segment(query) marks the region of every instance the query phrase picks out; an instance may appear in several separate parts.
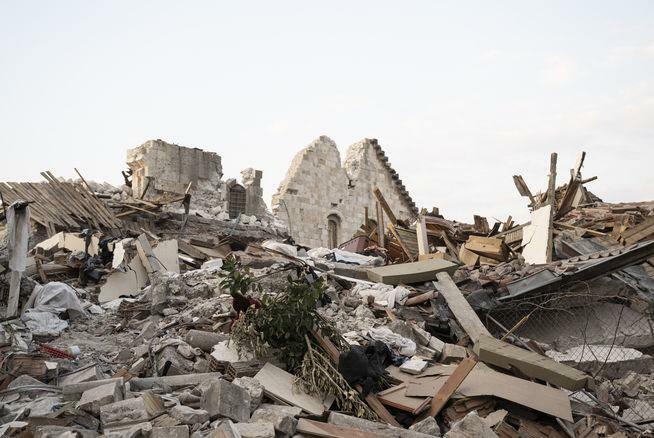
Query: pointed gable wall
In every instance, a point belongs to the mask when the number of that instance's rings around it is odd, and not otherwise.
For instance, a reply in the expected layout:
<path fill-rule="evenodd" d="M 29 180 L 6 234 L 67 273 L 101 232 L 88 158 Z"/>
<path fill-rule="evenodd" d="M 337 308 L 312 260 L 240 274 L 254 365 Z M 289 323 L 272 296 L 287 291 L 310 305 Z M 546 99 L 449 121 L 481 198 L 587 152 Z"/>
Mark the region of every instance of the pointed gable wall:
<path fill-rule="evenodd" d="M 336 145 L 329 137 L 321 136 L 297 154 L 272 200 L 273 213 L 288 226 L 291 234 L 297 243 L 312 247 L 328 247 L 328 217 L 339 219 L 339 242 L 348 241 L 364 221 L 364 207 L 368 206 L 370 217 L 374 219 L 375 199 L 372 190 L 374 186 L 378 186 L 396 215 L 399 219 L 408 219 L 414 215 L 416 210 L 415 206 L 376 140 L 366 139 L 349 146 L 345 162 L 341 164 L 340 154 Z"/>

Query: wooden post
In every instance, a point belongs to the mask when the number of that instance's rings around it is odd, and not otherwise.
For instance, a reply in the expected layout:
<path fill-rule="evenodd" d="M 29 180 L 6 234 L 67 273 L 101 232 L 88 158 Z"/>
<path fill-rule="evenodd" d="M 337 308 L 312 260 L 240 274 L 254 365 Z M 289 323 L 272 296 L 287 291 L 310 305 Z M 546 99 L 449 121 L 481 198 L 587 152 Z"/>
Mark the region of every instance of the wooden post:
<path fill-rule="evenodd" d="M 550 212 L 550 216 L 546 257 L 547 264 L 552 261 L 553 253 L 553 223 L 556 212 L 556 175 L 557 153 L 552 153 L 550 163 L 550 171 L 548 189 L 548 202 L 551 207 Z"/>
<path fill-rule="evenodd" d="M 367 229 L 369 221 L 369 213 L 368 208 L 366 205 L 364 208 L 364 229 Z"/>
<path fill-rule="evenodd" d="M 11 271 L 10 280 L 10 287 L 5 317 L 9 318 L 17 316 L 19 299 L 20 294 L 21 272 L 19 271 Z"/>
<path fill-rule="evenodd" d="M 429 416 L 435 417 L 442 409 L 454 393 L 472 370 L 478 362 L 474 359 L 470 358 L 464 358 L 432 399 L 429 412 Z"/>
<path fill-rule="evenodd" d="M 418 251 L 419 255 L 424 255 L 429 254 L 429 246 L 426 225 L 424 216 L 420 215 L 416 223 L 416 234 L 418 247 Z"/>
<path fill-rule="evenodd" d="M 385 229 L 384 225 L 383 216 L 379 202 L 376 202 L 376 211 L 377 229 L 378 245 L 383 248 L 385 245 Z"/>

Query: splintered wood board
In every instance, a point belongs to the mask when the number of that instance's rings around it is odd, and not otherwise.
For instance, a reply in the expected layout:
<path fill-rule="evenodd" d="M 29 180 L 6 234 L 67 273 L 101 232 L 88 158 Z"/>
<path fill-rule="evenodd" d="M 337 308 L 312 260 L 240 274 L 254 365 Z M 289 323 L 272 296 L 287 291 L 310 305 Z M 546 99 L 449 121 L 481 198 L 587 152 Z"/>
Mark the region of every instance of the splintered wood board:
<path fill-rule="evenodd" d="M 481 363 L 479 363 L 460 385 L 455 393 L 465 397 L 484 396 L 492 396 L 517 403 L 524 406 L 568 421 L 572 421 L 571 407 L 570 402 L 565 392 L 557 389 L 494 371 Z M 434 395 L 447 380 L 447 376 L 421 378 L 408 383 L 405 395 L 414 397 Z"/>
<path fill-rule="evenodd" d="M 319 398 L 299 391 L 293 387 L 295 376 L 275 366 L 270 363 L 266 363 L 262 369 L 254 376 L 264 387 L 265 393 L 271 397 L 281 400 L 286 403 L 300 408 L 306 412 L 315 415 L 322 415 L 323 412 L 330 407 L 334 400 L 334 396 L 328 396 L 322 400 Z"/>
<path fill-rule="evenodd" d="M 374 438 L 378 437 L 378 434 L 368 432 L 358 429 L 315 421 L 303 418 L 298 420 L 297 432 L 306 435 L 311 436 L 333 438 Z"/>
<path fill-rule="evenodd" d="M 404 383 L 387 389 L 377 394 L 378 399 L 384 404 L 410 413 L 416 415 L 423 411 L 428 406 L 430 401 L 430 397 L 410 397 L 405 395 L 406 388 L 406 384 Z"/>

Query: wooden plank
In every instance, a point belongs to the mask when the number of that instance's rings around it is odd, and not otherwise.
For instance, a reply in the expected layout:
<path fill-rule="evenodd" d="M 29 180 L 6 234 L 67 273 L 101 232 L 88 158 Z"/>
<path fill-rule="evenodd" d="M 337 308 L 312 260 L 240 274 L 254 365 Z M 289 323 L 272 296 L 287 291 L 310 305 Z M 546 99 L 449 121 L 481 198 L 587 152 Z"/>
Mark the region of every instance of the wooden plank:
<path fill-rule="evenodd" d="M 555 197 L 556 189 L 556 176 L 557 154 L 552 152 L 550 162 L 550 170 L 547 201 L 551 207 L 550 214 L 550 219 L 548 225 L 548 236 L 547 243 L 546 262 L 549 263 L 552 261 L 553 253 L 553 222 L 556 212 L 556 201 Z"/>
<path fill-rule="evenodd" d="M 429 416 L 435 417 L 443 408 L 457 389 L 472 370 L 477 365 L 477 361 L 470 358 L 465 358 L 445 382 L 432 399 L 430 405 Z"/>
<path fill-rule="evenodd" d="M 377 232 L 377 238 L 378 246 L 385 247 L 385 230 L 384 226 L 383 215 L 379 202 L 376 202 L 376 216 L 377 224 L 376 228 Z"/>
<path fill-rule="evenodd" d="M 458 255 L 458 250 L 455 244 L 450 240 L 445 231 L 441 231 L 441 236 L 445 244 L 450 252 L 450 254 L 456 262 L 461 262 Z"/>
<path fill-rule="evenodd" d="M 403 251 L 407 256 L 410 261 L 414 261 L 414 257 L 410 252 L 399 235 L 395 227 L 392 223 L 389 223 L 388 227 L 395 238 L 399 244 Z"/>
<path fill-rule="evenodd" d="M 379 435 L 375 433 L 363 431 L 362 430 L 349 427 L 320 422 L 304 418 L 300 418 L 298 422 L 296 430 L 299 433 L 310 436 L 332 438 L 377 438 Z"/>
<path fill-rule="evenodd" d="M 474 346 L 474 350 L 479 360 L 508 370 L 515 369 L 529 377 L 536 378 L 567 389 L 573 391 L 579 390 L 592 385 L 593 379 L 585 373 L 569 366 L 559 363 L 548 357 L 507 343 L 501 340 L 486 336 L 482 336 Z"/>
<path fill-rule="evenodd" d="M 495 371 L 482 363 L 480 363 L 472 370 L 456 390 L 456 394 L 465 397 L 492 396 L 513 402 L 534 410 L 548 414 L 568 421 L 572 421 L 571 405 L 567 395 L 564 391 L 551 387 L 543 385 Z M 406 395 L 417 396 L 422 396 L 436 393 L 444 385 L 445 379 L 437 376 L 433 378 L 419 378 L 407 383 Z M 447 371 L 441 374 L 448 375 Z"/>
<path fill-rule="evenodd" d="M 416 232 L 418 247 L 418 255 L 426 255 L 430 253 L 427 232 L 426 224 L 424 216 L 420 215 L 416 223 Z"/>
<path fill-rule="evenodd" d="M 551 257 L 550 248 L 551 244 L 550 235 L 552 231 L 552 224 L 551 205 L 546 205 L 532 212 L 530 224 L 523 229 L 522 238 L 522 244 L 523 248 L 522 255 L 527 263 L 534 264 L 543 264 L 548 263 L 548 257 Z"/>
<path fill-rule="evenodd" d="M 374 187 L 373 192 L 379 203 L 381 207 L 388 217 L 391 224 L 395 226 L 397 225 L 397 219 L 378 187 Z"/>
<path fill-rule="evenodd" d="M 407 397 L 405 394 L 406 386 L 408 385 L 404 384 L 397 385 L 387 389 L 377 394 L 379 401 L 384 404 L 410 413 L 413 415 L 417 415 L 429 406 L 431 399 L 428 397 Z"/>
<path fill-rule="evenodd" d="M 536 207 L 536 201 L 532 193 L 525 182 L 521 175 L 513 175 L 514 184 L 518 190 L 519 194 L 524 197 L 528 197 L 530 201 L 530 205 Z"/>
<path fill-rule="evenodd" d="M 450 309 L 463 329 L 468 335 L 475 344 L 481 336 L 491 336 L 490 332 L 485 327 L 451 278 L 449 274 L 444 272 L 440 272 L 436 274 L 438 282 L 434 283 L 435 287 L 445 299 Z"/>
<path fill-rule="evenodd" d="M 302 392 L 294 388 L 293 383 L 296 377 L 270 363 L 266 363 L 262 369 L 253 377 L 258 380 L 264 387 L 266 394 L 291 405 L 299 407 L 306 412 L 315 415 L 321 415 L 333 402 L 333 396 L 328 396 L 322 399 Z"/>

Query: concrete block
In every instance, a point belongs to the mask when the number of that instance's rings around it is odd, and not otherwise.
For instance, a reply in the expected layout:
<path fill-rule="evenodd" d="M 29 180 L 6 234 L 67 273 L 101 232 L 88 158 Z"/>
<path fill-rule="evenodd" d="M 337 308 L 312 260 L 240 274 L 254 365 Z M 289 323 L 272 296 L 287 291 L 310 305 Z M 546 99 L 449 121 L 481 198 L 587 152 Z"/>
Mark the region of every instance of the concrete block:
<path fill-rule="evenodd" d="M 263 398 L 264 394 L 264 388 L 262 384 L 257 380 L 251 377 L 241 377 L 239 378 L 235 378 L 232 383 L 245 389 L 249 393 L 250 397 L 250 411 L 252 412 L 259 407 Z"/>
<path fill-rule="evenodd" d="M 201 407 L 208 412 L 211 418 L 215 418 L 219 416 L 226 417 L 237 422 L 242 422 L 247 421 L 250 417 L 250 396 L 246 389 L 223 380 L 219 380 L 211 384 L 206 392 L 202 394 Z"/>
<path fill-rule="evenodd" d="M 181 423 L 191 425 L 199 423 L 200 424 L 209 421 L 209 414 L 206 410 L 198 409 L 194 409 L 190 407 L 182 405 L 176 405 L 169 411 L 169 415 L 174 418 L 180 421 Z"/>
<path fill-rule="evenodd" d="M 189 427 L 185 425 L 180 426 L 158 427 L 153 427 L 151 432 L 150 438 L 189 438 Z"/>
<path fill-rule="evenodd" d="M 292 436 L 295 432 L 297 425 L 297 421 L 296 416 L 300 415 L 302 411 L 301 408 L 291 406 L 287 406 L 268 404 L 262 404 L 259 408 L 254 411 L 251 418 L 251 421 L 256 422 L 269 422 L 273 424 L 275 430 L 281 435 L 286 436 Z"/>
<path fill-rule="evenodd" d="M 95 416 L 99 416 L 101 407 L 115 402 L 123 400 L 123 392 L 122 385 L 118 382 L 112 382 L 93 388 L 89 389 L 83 392 L 82 396 L 77 406 L 80 409 L 90 413 Z"/>
<path fill-rule="evenodd" d="M 266 422 L 255 422 L 251 423 L 239 423 L 235 425 L 236 430 L 239 432 L 242 438 L 275 438 L 275 430 L 272 423 Z"/>

